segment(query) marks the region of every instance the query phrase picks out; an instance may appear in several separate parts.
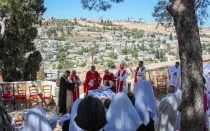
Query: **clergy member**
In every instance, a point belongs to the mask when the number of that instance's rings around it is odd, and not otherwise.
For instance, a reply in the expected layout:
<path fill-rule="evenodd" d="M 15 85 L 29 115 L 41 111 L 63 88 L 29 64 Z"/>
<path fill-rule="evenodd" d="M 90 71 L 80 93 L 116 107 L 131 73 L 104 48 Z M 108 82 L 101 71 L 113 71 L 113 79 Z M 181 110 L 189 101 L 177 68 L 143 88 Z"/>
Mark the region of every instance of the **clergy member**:
<path fill-rule="evenodd" d="M 159 119 L 158 123 L 158 127 L 157 131 L 174 131 L 175 129 L 176 122 L 177 118 L 177 110 L 178 106 L 179 102 L 178 104 L 178 99 L 176 98 L 175 91 L 176 90 L 174 86 L 172 85 L 171 84 L 168 88 L 168 90 L 169 94 L 161 100 L 159 107 L 158 114 Z"/>
<path fill-rule="evenodd" d="M 177 91 L 177 89 L 180 89 L 181 84 L 180 79 L 181 73 L 179 65 L 179 62 L 177 62 L 176 61 L 175 66 L 171 67 L 169 71 L 170 77 L 171 77 L 170 81 L 170 85 L 174 85 Z"/>
<path fill-rule="evenodd" d="M 132 72 L 132 74 L 135 73 L 134 80 L 134 84 L 137 83 L 137 74 L 140 72 L 144 74 L 145 76 L 146 72 L 146 69 L 143 64 L 143 61 L 139 61 L 139 66 L 133 71 L 135 72 L 133 72 L 132 68 L 130 68 L 131 72 Z"/>
<path fill-rule="evenodd" d="M 60 83 L 59 94 L 59 113 L 62 113 L 63 115 L 66 114 L 68 107 L 71 103 L 66 103 L 69 102 L 65 99 L 69 98 L 68 99 L 72 97 L 73 96 L 68 96 L 71 94 L 67 93 L 67 89 L 69 93 L 69 91 L 74 91 L 74 85 L 75 85 L 74 83 L 70 83 L 68 79 L 68 78 L 70 75 L 70 71 L 68 70 L 66 70 L 64 74 L 60 79 Z"/>
<path fill-rule="evenodd" d="M 124 69 L 124 65 L 122 62 L 120 65 L 120 69 L 116 72 L 115 77 L 115 78 L 119 79 L 117 81 L 117 92 L 127 92 L 126 86 L 127 84 L 126 79 L 128 75 L 128 73 L 126 69 Z"/>
<path fill-rule="evenodd" d="M 116 86 L 115 77 L 113 73 L 109 72 L 108 68 L 107 70 L 106 68 L 105 73 L 103 77 L 103 85 L 106 86 L 110 86 L 110 89 L 114 92 L 116 93 Z"/>
<path fill-rule="evenodd" d="M 84 90 L 86 94 L 86 96 L 88 95 L 88 91 L 91 90 L 98 89 L 100 87 L 101 81 L 102 80 L 99 73 L 96 71 L 95 70 L 95 66 L 91 66 L 91 70 L 86 73 L 86 77 L 84 85 Z"/>
<path fill-rule="evenodd" d="M 80 79 L 76 73 L 76 70 L 73 70 L 72 73 L 69 78 L 71 83 L 75 83 L 75 85 L 76 83 L 75 88 L 73 92 L 73 102 L 74 102 L 78 99 L 79 99 L 80 94 L 79 91 L 79 85 L 81 84 L 81 80 Z"/>

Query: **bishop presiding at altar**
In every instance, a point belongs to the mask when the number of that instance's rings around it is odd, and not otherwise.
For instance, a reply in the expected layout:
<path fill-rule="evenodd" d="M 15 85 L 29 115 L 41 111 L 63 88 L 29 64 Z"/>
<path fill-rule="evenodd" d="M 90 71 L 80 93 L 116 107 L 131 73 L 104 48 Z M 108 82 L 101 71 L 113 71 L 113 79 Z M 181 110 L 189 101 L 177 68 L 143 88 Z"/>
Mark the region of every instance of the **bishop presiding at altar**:
<path fill-rule="evenodd" d="M 88 91 L 90 90 L 94 90 L 99 88 L 100 87 L 102 78 L 101 78 L 99 73 L 96 71 L 95 70 L 96 67 L 95 66 L 91 66 L 91 70 L 86 73 L 86 78 L 84 84 L 84 90 L 86 94 L 86 96 L 88 95 Z"/>
<path fill-rule="evenodd" d="M 114 74 L 108 71 L 110 70 L 106 69 L 105 72 L 104 76 L 103 77 L 103 85 L 106 86 L 110 86 L 110 88 L 115 94 L 116 92 L 116 83 Z"/>

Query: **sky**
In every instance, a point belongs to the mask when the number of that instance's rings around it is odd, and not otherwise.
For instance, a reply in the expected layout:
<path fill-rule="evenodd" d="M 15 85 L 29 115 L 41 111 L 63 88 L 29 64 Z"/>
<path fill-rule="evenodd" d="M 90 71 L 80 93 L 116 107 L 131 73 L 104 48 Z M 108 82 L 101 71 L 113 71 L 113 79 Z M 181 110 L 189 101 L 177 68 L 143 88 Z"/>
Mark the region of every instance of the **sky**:
<path fill-rule="evenodd" d="M 147 22 L 151 22 L 155 21 L 153 17 L 152 18 L 152 13 L 155 5 L 157 4 L 158 0 L 126 0 L 122 3 L 117 4 L 113 4 L 111 9 L 105 12 L 103 11 L 98 12 L 96 11 L 90 11 L 86 9 L 83 9 L 81 2 L 81 0 L 45 0 L 45 5 L 47 8 L 47 12 L 46 10 L 45 15 L 47 18 L 54 17 L 60 19 L 68 19 L 81 18 L 79 17 L 90 19 L 99 19 L 100 16 L 104 19 L 108 19 L 123 20 L 129 18 L 127 17 L 132 17 L 135 19 L 133 20 L 138 20 L 142 18 Z M 205 27 L 210 27 L 210 16 L 205 22 Z M 208 11 L 210 15 L 210 8 Z"/>

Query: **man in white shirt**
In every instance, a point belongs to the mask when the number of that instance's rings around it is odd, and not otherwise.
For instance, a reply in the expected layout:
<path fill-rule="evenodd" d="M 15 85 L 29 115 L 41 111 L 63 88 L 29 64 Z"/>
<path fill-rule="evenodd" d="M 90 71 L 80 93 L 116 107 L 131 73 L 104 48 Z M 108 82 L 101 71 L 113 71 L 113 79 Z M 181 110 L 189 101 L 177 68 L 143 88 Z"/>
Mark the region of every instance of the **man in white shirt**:
<path fill-rule="evenodd" d="M 134 84 L 137 83 L 137 74 L 139 73 L 143 73 L 145 76 L 146 72 L 146 69 L 143 64 L 144 64 L 143 61 L 139 61 L 139 66 L 135 69 L 133 70 L 131 67 L 130 70 L 132 73 L 132 77 L 134 75 Z M 134 74 L 134 73 L 135 73 L 136 74 Z"/>
<path fill-rule="evenodd" d="M 159 120 L 158 125 L 158 129 L 156 130 L 161 131 L 174 131 L 175 129 L 176 122 L 177 118 L 178 100 L 176 97 L 175 92 L 176 89 L 175 88 L 173 85 L 170 85 L 168 88 L 168 90 L 169 94 L 161 100 L 159 107 L 158 114 Z"/>
<path fill-rule="evenodd" d="M 124 65 L 122 62 L 120 65 L 120 69 L 116 72 L 115 77 L 115 78 L 119 79 L 117 81 L 117 92 L 127 92 L 126 86 L 127 84 L 126 79 L 128 75 L 128 73 L 126 69 L 124 69 Z"/>
<path fill-rule="evenodd" d="M 170 81 L 170 85 L 174 85 L 176 89 L 180 89 L 181 83 L 180 79 L 181 73 L 180 69 L 179 62 L 177 62 L 176 61 L 175 66 L 172 66 L 169 71 L 170 77 L 171 77 Z"/>

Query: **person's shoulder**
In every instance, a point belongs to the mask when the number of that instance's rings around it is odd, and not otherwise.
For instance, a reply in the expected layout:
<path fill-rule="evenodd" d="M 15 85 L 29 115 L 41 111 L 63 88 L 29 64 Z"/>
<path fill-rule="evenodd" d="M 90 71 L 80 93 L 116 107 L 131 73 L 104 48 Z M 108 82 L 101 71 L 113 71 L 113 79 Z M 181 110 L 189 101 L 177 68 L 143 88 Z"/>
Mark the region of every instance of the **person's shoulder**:
<path fill-rule="evenodd" d="M 88 72 L 87 70 L 87 74 L 91 73 L 90 69 Z"/>

